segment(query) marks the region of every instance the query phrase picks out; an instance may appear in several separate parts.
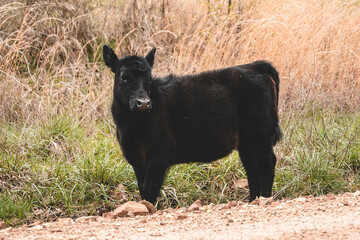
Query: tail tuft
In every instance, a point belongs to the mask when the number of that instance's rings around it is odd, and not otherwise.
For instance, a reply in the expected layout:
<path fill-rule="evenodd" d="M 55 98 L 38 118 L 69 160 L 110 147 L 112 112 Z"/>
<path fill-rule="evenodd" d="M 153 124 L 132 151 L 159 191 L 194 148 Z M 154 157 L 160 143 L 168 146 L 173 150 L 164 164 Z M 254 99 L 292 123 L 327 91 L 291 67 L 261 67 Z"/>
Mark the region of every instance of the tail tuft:
<path fill-rule="evenodd" d="M 279 126 L 277 125 L 275 129 L 275 133 L 274 133 L 272 141 L 274 147 L 276 145 L 278 141 L 282 138 L 282 132 Z"/>

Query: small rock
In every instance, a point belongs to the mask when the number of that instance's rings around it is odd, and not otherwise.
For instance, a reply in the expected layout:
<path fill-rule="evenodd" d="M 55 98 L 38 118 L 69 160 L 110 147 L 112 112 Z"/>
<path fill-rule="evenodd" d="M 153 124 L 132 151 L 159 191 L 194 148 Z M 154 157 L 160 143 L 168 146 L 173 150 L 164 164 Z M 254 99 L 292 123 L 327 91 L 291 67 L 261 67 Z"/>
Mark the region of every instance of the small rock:
<path fill-rule="evenodd" d="M 297 203 L 306 202 L 306 198 L 302 197 L 300 197 L 292 200 L 295 202 L 299 202 Z"/>
<path fill-rule="evenodd" d="M 238 181 L 237 179 L 234 185 L 236 189 L 237 187 L 239 190 L 239 188 L 243 189 L 248 188 L 249 184 L 248 186 L 248 180 L 246 179 L 239 179 Z"/>
<path fill-rule="evenodd" d="M 237 205 L 240 205 L 238 206 L 243 205 L 245 204 L 243 201 L 239 200 L 238 202 L 237 200 Z"/>
<path fill-rule="evenodd" d="M 12 232 L 13 231 L 13 227 L 9 227 L 4 229 L 0 232 Z"/>
<path fill-rule="evenodd" d="M 322 207 L 318 207 L 317 210 L 322 212 L 326 212 L 327 211 L 326 208 Z"/>
<path fill-rule="evenodd" d="M 220 207 L 220 210 L 229 209 L 237 205 L 237 202 L 231 202 L 229 203 L 224 205 Z"/>
<path fill-rule="evenodd" d="M 38 225 L 41 225 L 43 223 L 39 220 L 37 220 L 27 226 L 29 227 L 30 228 L 31 228 Z"/>
<path fill-rule="evenodd" d="M 154 237 L 160 237 L 163 235 L 160 233 L 150 233 L 149 236 Z"/>
<path fill-rule="evenodd" d="M 165 219 L 169 220 L 174 219 L 174 216 L 171 214 L 169 213 L 165 215 Z"/>
<path fill-rule="evenodd" d="M 130 217 L 134 217 L 135 216 L 133 212 L 131 211 L 133 210 L 131 210 L 127 212 L 127 216 Z"/>
<path fill-rule="evenodd" d="M 232 211 L 230 210 L 228 211 L 227 212 L 226 210 L 225 215 L 231 215 L 232 213 Z"/>
<path fill-rule="evenodd" d="M 194 203 L 198 205 L 200 208 L 202 206 L 201 201 L 199 199 L 194 202 Z"/>
<path fill-rule="evenodd" d="M 150 212 L 149 211 L 145 205 L 133 201 L 129 201 L 114 210 L 115 215 L 119 217 L 120 216 L 122 217 L 127 215 L 127 214 L 130 210 L 135 215 L 146 215 Z"/>
<path fill-rule="evenodd" d="M 103 216 L 104 218 L 109 219 L 116 219 L 116 214 L 113 212 L 106 212 L 108 213 L 104 213 Z"/>
<path fill-rule="evenodd" d="M 215 204 L 213 203 L 211 203 L 209 204 L 205 207 L 209 210 L 214 208 Z"/>
<path fill-rule="evenodd" d="M 193 203 L 188 209 L 188 211 L 192 212 L 193 211 L 198 211 L 199 209 L 199 205 L 195 203 Z"/>
<path fill-rule="evenodd" d="M 236 201 L 232 201 L 228 204 L 230 208 L 237 206 L 237 202 Z"/>
<path fill-rule="evenodd" d="M 185 208 L 187 207 L 182 207 L 178 209 L 177 212 L 180 213 L 185 213 L 187 209 Z"/>
<path fill-rule="evenodd" d="M 217 208 L 221 210 L 229 209 L 229 206 L 226 204 L 224 204 L 220 206 Z"/>
<path fill-rule="evenodd" d="M 147 220 L 146 219 L 142 219 L 138 222 L 143 224 L 147 222 Z"/>
<path fill-rule="evenodd" d="M 7 228 L 6 227 L 6 223 L 4 221 L 0 221 L 0 230 Z"/>
<path fill-rule="evenodd" d="M 74 221 L 80 223 L 85 223 L 92 222 L 96 221 L 98 217 L 96 216 L 86 216 L 78 218 Z"/>
<path fill-rule="evenodd" d="M 157 211 L 156 214 L 157 215 L 161 216 L 162 215 L 166 212 L 163 210 L 159 210 L 161 211 Z"/>
<path fill-rule="evenodd" d="M 69 223 L 74 223 L 74 220 L 70 218 L 61 218 L 57 219 L 57 222 L 64 224 Z"/>
<path fill-rule="evenodd" d="M 48 222 L 41 224 L 45 227 L 43 228 L 47 228 L 52 226 L 57 223 L 55 222 Z"/>
<path fill-rule="evenodd" d="M 42 230 L 44 227 L 41 225 L 37 225 L 33 227 L 31 227 L 31 230 Z"/>
<path fill-rule="evenodd" d="M 342 195 L 348 197 L 352 197 L 353 195 L 353 193 L 347 192 L 346 192 Z"/>
<path fill-rule="evenodd" d="M 206 211 L 207 210 L 207 206 L 201 206 L 200 208 L 199 206 L 199 211 Z"/>
<path fill-rule="evenodd" d="M 257 198 L 252 202 L 249 204 L 254 205 L 264 206 L 267 205 L 272 205 L 270 204 L 274 201 L 272 197 L 268 198 L 261 197 Z"/>
<path fill-rule="evenodd" d="M 156 213 L 156 210 L 153 204 L 145 200 L 140 201 L 140 203 L 144 205 L 145 205 L 148 210 L 150 214 L 152 214 Z"/>
<path fill-rule="evenodd" d="M 360 196 L 360 191 L 359 190 L 355 192 L 354 195 L 355 198 Z"/>
<path fill-rule="evenodd" d="M 234 223 L 234 220 L 232 219 L 228 219 L 228 223 Z"/>
<path fill-rule="evenodd" d="M 164 221 L 160 222 L 161 227 L 162 226 L 166 225 L 166 222 L 162 222 Z"/>
<path fill-rule="evenodd" d="M 336 198 L 335 194 L 329 193 L 331 194 L 327 194 L 325 195 L 331 199 L 335 199 Z"/>
<path fill-rule="evenodd" d="M 202 207 L 201 201 L 199 199 L 195 201 L 188 209 L 188 211 L 197 211 L 201 208 L 199 207 Z"/>
<path fill-rule="evenodd" d="M 259 201 L 260 200 L 259 204 L 260 206 L 271 205 L 272 202 L 274 201 L 272 197 L 266 198 L 260 197 Z"/>
<path fill-rule="evenodd" d="M 170 213 L 175 211 L 176 210 L 170 207 L 164 210 L 165 213 Z"/>
<path fill-rule="evenodd" d="M 227 204 L 222 204 L 224 203 L 215 205 L 215 208 L 220 210 L 224 208 L 226 205 Z"/>
<path fill-rule="evenodd" d="M 187 218 L 187 215 L 186 215 L 181 214 L 177 216 L 176 219 L 178 220 L 182 220 Z"/>
<path fill-rule="evenodd" d="M 274 201 L 270 204 L 275 206 L 280 204 L 280 202 L 278 201 Z M 307 199 L 307 201 L 308 201 L 308 200 Z"/>

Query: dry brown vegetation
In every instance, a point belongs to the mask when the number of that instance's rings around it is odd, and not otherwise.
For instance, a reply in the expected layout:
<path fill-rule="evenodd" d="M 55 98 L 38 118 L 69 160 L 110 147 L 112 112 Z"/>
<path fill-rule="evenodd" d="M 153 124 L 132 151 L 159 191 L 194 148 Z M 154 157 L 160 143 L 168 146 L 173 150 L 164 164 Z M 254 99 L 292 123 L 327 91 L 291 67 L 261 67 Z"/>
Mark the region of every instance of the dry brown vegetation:
<path fill-rule="evenodd" d="M 80 115 L 82 119 L 92 119 L 107 116 L 111 91 L 111 76 L 100 61 L 102 43 L 110 43 L 120 56 L 131 54 L 145 54 L 153 45 L 158 47 L 155 73 L 162 75 L 169 73 L 184 74 L 249 62 L 258 59 L 271 60 L 281 74 L 281 92 L 280 111 L 285 112 L 289 109 L 301 109 L 310 102 L 316 102 L 316 106 L 355 111 L 360 108 L 360 26 L 360 10 L 359 1 L 348 0 L 320 1 L 315 0 L 299 1 L 281 1 L 277 0 L 261 1 L 233 1 L 229 11 L 227 1 L 175 1 L 171 0 L 159 1 L 148 0 L 119 2 L 113 0 L 97 1 L 10 1 L 4 0 L 0 8 L 0 115 L 2 120 L 13 121 L 24 120 L 29 117 L 34 118 L 46 114 L 63 113 Z"/>

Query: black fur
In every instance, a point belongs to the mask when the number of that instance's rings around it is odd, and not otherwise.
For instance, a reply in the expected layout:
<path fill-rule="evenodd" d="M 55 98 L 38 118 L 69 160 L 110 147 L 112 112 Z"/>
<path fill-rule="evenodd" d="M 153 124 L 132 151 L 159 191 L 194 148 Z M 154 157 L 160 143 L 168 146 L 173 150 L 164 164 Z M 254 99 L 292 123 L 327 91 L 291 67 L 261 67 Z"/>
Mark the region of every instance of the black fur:
<path fill-rule="evenodd" d="M 279 82 L 278 73 L 270 63 L 263 61 L 200 73 L 195 75 L 179 76 L 169 75 L 162 78 L 152 77 L 151 70 L 154 61 L 155 47 L 145 58 L 137 56 L 130 56 L 118 59 L 112 49 L 105 44 L 103 51 L 105 63 L 115 74 L 113 103 L 111 109 L 117 129 L 117 137 L 125 157 L 129 163 L 133 166 L 137 179 L 141 197 L 151 202 L 155 202 L 163 182 L 165 171 L 173 164 L 193 162 L 209 162 L 222 158 L 237 149 L 247 173 L 250 191 L 250 201 L 259 196 L 270 197 L 272 190 L 276 160 L 273 147 L 281 136 L 277 113 Z M 133 103 L 140 99 L 149 99 L 149 106 L 145 107 Z"/>

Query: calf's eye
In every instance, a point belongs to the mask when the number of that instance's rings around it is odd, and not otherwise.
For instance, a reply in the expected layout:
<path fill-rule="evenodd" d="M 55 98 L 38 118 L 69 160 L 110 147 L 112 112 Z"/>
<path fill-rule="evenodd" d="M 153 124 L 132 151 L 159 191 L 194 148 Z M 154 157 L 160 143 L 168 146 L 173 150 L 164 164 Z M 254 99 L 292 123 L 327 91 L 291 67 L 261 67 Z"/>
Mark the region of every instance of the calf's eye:
<path fill-rule="evenodd" d="M 126 77 L 121 74 L 119 78 L 119 82 L 122 83 L 126 83 L 129 81 L 125 78 Z"/>

